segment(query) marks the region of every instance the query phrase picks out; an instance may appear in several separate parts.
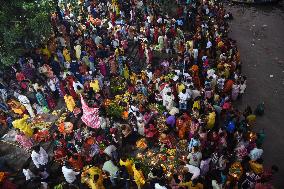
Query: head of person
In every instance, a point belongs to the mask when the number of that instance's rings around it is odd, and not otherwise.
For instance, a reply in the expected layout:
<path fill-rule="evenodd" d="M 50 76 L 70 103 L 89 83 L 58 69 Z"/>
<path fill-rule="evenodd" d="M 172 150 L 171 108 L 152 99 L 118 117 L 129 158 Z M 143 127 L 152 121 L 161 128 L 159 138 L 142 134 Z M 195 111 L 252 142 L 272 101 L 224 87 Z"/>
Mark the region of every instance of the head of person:
<path fill-rule="evenodd" d="M 37 145 L 33 147 L 33 151 L 37 152 L 37 154 L 40 150 L 40 146 L 38 145 Z"/>
<path fill-rule="evenodd" d="M 93 178 L 94 178 L 94 182 L 97 182 L 99 179 L 99 175 L 97 174 L 95 174 Z"/>
<path fill-rule="evenodd" d="M 186 172 L 184 175 L 184 181 L 187 182 L 191 181 L 191 179 L 193 175 L 192 173 Z"/>
<path fill-rule="evenodd" d="M 137 170 L 141 170 L 142 167 L 140 163 L 136 163 L 135 166 L 135 167 Z"/>
<path fill-rule="evenodd" d="M 271 168 L 272 174 L 277 173 L 279 170 L 278 166 L 274 165 L 272 165 Z"/>
<path fill-rule="evenodd" d="M 175 182 L 175 183 L 179 184 L 180 182 L 180 181 L 177 174 L 173 174 L 173 178 Z"/>
<path fill-rule="evenodd" d="M 198 180 L 197 179 L 193 179 L 192 182 L 193 187 L 194 186 L 198 184 Z"/>
<path fill-rule="evenodd" d="M 256 147 L 259 149 L 261 149 L 262 145 L 260 143 L 256 143 Z"/>
<path fill-rule="evenodd" d="M 77 86 L 77 90 L 82 90 L 82 87 L 81 86 Z"/>
<path fill-rule="evenodd" d="M 198 146 L 194 146 L 193 149 L 194 154 L 195 153 L 199 151 L 199 150 Z"/>

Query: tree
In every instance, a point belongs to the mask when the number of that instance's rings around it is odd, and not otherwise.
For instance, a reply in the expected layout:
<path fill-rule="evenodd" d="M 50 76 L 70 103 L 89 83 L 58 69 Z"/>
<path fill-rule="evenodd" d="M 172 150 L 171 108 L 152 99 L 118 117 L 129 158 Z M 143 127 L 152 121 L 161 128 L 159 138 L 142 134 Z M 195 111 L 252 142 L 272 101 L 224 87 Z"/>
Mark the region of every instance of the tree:
<path fill-rule="evenodd" d="M 49 38 L 52 33 L 52 28 L 50 20 L 50 15 L 56 8 L 56 1 L 52 0 L 10 0 L 0 4 L 0 62 L 1 66 L 5 65 L 5 66 L 13 64 L 17 61 L 18 57 L 29 51 L 31 49 L 36 47 L 45 42 L 45 40 Z"/>

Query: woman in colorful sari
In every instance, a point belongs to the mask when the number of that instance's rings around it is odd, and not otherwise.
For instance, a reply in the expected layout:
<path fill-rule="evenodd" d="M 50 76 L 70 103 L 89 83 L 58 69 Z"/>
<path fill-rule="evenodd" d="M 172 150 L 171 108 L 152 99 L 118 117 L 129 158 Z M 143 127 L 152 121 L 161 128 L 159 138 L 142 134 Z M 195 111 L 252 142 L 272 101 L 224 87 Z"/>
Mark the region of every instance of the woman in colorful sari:
<path fill-rule="evenodd" d="M 89 107 L 85 101 L 84 100 L 81 94 L 80 93 L 82 107 L 83 113 L 82 117 L 81 118 L 82 120 L 88 127 L 95 128 L 95 129 L 100 127 L 99 112 L 99 108 Z"/>
<path fill-rule="evenodd" d="M 186 115 L 188 114 L 184 114 L 179 118 L 177 119 L 176 126 L 177 127 L 178 135 L 180 139 L 184 139 L 185 138 L 186 134 L 189 130 L 189 126 L 191 122 L 191 120 L 190 116 Z"/>
<path fill-rule="evenodd" d="M 37 91 L 36 96 L 37 102 L 38 100 L 39 105 L 43 107 L 43 110 L 45 113 L 49 111 L 48 106 L 48 104 L 43 94 L 38 90 Z"/>
<path fill-rule="evenodd" d="M 27 89 L 28 85 L 28 83 L 24 81 L 26 81 L 26 79 L 25 75 L 21 72 L 17 72 L 16 74 L 16 78 L 20 85 L 22 89 Z"/>
<path fill-rule="evenodd" d="M 86 183 L 89 187 L 91 189 L 105 189 L 105 188 L 103 184 L 103 178 L 101 169 L 97 167 L 91 167 L 87 166 L 83 168 L 83 171 L 81 175 L 81 183 Z"/>
<path fill-rule="evenodd" d="M 49 109 L 54 109 L 56 107 L 56 103 L 53 96 L 51 92 L 49 93 L 51 94 L 47 94 L 47 92 L 44 92 L 44 97 L 45 95 L 46 99 Z"/>
<path fill-rule="evenodd" d="M 66 94 L 66 88 L 65 90 L 66 82 L 63 80 L 61 80 L 61 82 L 60 80 L 56 86 L 59 92 L 60 97 L 64 97 Z"/>
<path fill-rule="evenodd" d="M 7 103 L 10 108 L 11 108 L 14 113 L 20 115 L 24 114 L 25 110 L 26 110 L 24 106 L 22 105 L 21 104 L 21 103 L 13 99 L 9 99 Z"/>
<path fill-rule="evenodd" d="M 22 72 L 25 76 L 27 79 L 32 80 L 33 80 L 34 77 L 36 72 L 35 71 L 34 65 L 33 64 L 33 60 L 30 58 L 28 62 L 23 64 L 22 71 Z"/>
<path fill-rule="evenodd" d="M 67 84 L 67 88 L 71 96 L 75 99 L 77 99 L 77 94 L 74 89 L 73 87 L 73 83 L 75 80 L 74 76 L 67 75 L 66 79 L 65 79 Z"/>
<path fill-rule="evenodd" d="M 105 62 L 104 63 L 103 59 L 100 59 L 98 66 L 99 66 L 100 73 L 104 76 L 108 75 L 107 74 L 107 70 Z"/>
<path fill-rule="evenodd" d="M 26 149 L 31 149 L 33 145 L 33 143 L 31 139 L 31 138 L 28 137 L 22 132 L 18 129 L 17 130 L 17 134 L 15 136 L 15 140 L 22 146 Z"/>
<path fill-rule="evenodd" d="M 133 164 L 134 179 L 136 184 L 138 188 L 139 189 L 141 189 L 145 183 L 146 182 L 142 171 L 141 168 L 140 164 L 135 164 L 134 166 Z"/>
<path fill-rule="evenodd" d="M 76 105 L 74 99 L 71 95 L 67 95 L 67 93 L 64 97 L 64 98 L 66 104 L 66 108 L 67 106 L 68 111 L 73 112 L 74 109 Z"/>
<path fill-rule="evenodd" d="M 14 128 L 18 129 L 23 132 L 26 136 L 31 137 L 33 134 L 33 129 L 32 129 L 30 124 L 27 121 L 27 120 L 29 117 L 29 116 L 25 114 L 23 117 L 24 118 L 18 119 L 12 122 Z"/>

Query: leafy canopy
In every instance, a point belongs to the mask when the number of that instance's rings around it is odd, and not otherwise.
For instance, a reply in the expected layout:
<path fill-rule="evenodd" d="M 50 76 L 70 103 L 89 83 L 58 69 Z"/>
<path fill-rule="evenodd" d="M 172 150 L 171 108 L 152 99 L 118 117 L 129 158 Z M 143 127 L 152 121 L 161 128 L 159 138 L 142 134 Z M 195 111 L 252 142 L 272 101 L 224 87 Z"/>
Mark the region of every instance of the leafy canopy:
<path fill-rule="evenodd" d="M 55 10 L 56 6 L 56 0 L 0 0 L 1 3 L 0 8 L 0 62 L 1 66 L 6 65 L 10 65 L 16 62 L 19 56 L 26 52 L 30 49 L 36 47 L 50 37 L 52 33 L 52 28 L 50 20 L 50 14 Z"/>

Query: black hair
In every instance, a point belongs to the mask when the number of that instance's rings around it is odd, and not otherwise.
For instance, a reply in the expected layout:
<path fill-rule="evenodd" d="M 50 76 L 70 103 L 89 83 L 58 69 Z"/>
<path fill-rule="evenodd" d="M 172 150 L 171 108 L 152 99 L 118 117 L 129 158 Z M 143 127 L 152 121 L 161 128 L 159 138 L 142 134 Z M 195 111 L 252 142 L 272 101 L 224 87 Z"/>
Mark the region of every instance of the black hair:
<path fill-rule="evenodd" d="M 97 174 L 95 174 L 93 180 L 94 178 L 95 183 L 99 178 L 99 175 Z"/>
<path fill-rule="evenodd" d="M 173 174 L 173 178 L 175 181 L 175 183 L 179 184 L 180 183 L 180 179 L 179 179 L 177 174 Z"/>
<path fill-rule="evenodd" d="M 184 179 L 185 182 L 189 182 L 191 179 L 193 175 L 192 173 L 187 172 L 186 174 L 185 172 Z"/>
<path fill-rule="evenodd" d="M 274 172 L 278 172 L 279 170 L 278 166 L 274 165 L 272 165 L 271 168 Z"/>
<path fill-rule="evenodd" d="M 140 163 L 136 163 L 135 166 L 136 169 L 139 170 L 141 169 L 141 164 Z"/>
<path fill-rule="evenodd" d="M 33 149 L 35 152 L 39 152 L 40 151 L 40 147 L 41 146 L 37 145 L 33 147 Z"/>

